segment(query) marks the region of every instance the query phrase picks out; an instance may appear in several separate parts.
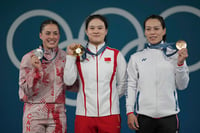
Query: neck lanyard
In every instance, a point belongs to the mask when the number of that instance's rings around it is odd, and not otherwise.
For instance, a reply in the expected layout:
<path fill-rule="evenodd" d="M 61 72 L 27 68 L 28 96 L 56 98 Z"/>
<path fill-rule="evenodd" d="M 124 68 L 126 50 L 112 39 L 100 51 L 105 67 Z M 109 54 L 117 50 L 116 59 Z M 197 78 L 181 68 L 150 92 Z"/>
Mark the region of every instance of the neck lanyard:
<path fill-rule="evenodd" d="M 45 59 L 44 52 L 45 54 L 44 50 L 45 51 L 43 47 L 43 45 L 41 45 L 42 50 L 43 52 L 43 56 L 40 60 L 42 63 L 43 58 L 46 62 L 50 62 L 53 61 L 56 57 L 58 53 L 58 49 L 56 52 L 56 53 L 53 58 L 49 60 L 46 58 Z"/>
<path fill-rule="evenodd" d="M 58 53 L 58 52 L 57 50 L 55 56 L 51 59 L 49 60 L 43 56 L 42 59 L 44 59 L 44 60 L 49 62 L 53 61 L 56 57 Z"/>
<path fill-rule="evenodd" d="M 87 53 L 91 55 L 98 56 L 100 54 L 106 49 L 107 45 L 106 43 L 101 49 L 100 48 L 96 54 L 88 50 L 88 45 L 87 43 L 86 48 L 84 48 L 85 53 L 81 56 L 83 57 L 81 58 L 86 59 L 86 55 Z"/>
<path fill-rule="evenodd" d="M 161 49 L 166 56 L 169 57 L 175 54 L 178 50 L 175 45 L 175 43 L 159 43 L 161 44 L 156 44 L 154 45 L 150 44 L 149 46 L 147 43 L 146 47 L 149 47 L 151 49 Z M 167 48 L 169 48 L 173 50 L 176 50 L 170 53 L 167 53 Z"/>

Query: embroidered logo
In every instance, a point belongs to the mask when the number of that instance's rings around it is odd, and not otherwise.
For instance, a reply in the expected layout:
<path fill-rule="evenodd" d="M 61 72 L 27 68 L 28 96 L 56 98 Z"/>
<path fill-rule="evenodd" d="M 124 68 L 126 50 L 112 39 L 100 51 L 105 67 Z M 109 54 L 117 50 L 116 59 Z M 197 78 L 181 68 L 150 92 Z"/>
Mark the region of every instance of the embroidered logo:
<path fill-rule="evenodd" d="M 142 62 L 147 60 L 147 58 L 143 58 L 142 61 Z"/>

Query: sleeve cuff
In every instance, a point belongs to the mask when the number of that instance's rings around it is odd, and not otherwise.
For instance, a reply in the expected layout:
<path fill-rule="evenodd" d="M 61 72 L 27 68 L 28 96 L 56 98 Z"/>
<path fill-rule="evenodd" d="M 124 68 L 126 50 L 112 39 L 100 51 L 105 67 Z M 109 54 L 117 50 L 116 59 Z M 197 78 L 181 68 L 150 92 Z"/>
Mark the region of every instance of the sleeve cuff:
<path fill-rule="evenodd" d="M 184 64 L 185 63 L 178 65 L 180 64 L 176 64 L 179 66 L 183 66 Z"/>
<path fill-rule="evenodd" d="M 133 114 L 133 112 L 129 112 L 128 114 L 127 112 L 127 116 L 131 114 Z"/>

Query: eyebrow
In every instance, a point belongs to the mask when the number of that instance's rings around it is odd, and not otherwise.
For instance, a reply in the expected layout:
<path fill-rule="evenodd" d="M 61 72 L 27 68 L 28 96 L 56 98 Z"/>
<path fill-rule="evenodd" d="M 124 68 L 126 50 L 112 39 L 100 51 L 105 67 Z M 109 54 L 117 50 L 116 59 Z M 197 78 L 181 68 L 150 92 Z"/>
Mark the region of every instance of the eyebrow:
<path fill-rule="evenodd" d="M 144 26 L 147 27 L 163 27 L 159 25 L 160 26 Z"/>
<path fill-rule="evenodd" d="M 162 28 L 162 26 L 145 26 L 145 29 L 152 28 Z"/>
<path fill-rule="evenodd" d="M 60 32 L 58 31 L 52 31 L 47 30 L 47 31 L 44 32 Z"/>
<path fill-rule="evenodd" d="M 104 27 L 104 25 L 99 25 L 95 26 L 93 25 L 88 26 L 91 27 Z"/>

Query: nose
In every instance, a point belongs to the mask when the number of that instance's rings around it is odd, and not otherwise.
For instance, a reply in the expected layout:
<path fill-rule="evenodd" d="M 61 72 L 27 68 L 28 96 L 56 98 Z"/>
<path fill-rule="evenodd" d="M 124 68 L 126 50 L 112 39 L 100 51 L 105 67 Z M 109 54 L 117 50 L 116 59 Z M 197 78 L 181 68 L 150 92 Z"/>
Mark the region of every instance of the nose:
<path fill-rule="evenodd" d="M 96 28 L 92 31 L 95 33 L 98 33 L 99 32 L 98 28 Z"/>
<path fill-rule="evenodd" d="M 155 32 L 154 28 L 153 30 L 152 28 L 150 31 L 150 34 L 154 34 Z"/>
<path fill-rule="evenodd" d="M 54 34 L 53 33 L 49 35 L 50 38 L 54 38 Z"/>

